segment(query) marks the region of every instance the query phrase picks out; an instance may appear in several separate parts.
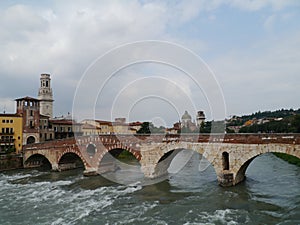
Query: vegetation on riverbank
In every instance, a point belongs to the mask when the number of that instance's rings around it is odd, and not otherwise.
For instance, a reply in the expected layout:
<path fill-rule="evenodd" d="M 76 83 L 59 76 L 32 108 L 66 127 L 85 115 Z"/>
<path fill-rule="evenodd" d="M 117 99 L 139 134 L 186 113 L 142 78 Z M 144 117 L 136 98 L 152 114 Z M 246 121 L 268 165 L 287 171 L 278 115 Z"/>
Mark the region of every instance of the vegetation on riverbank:
<path fill-rule="evenodd" d="M 124 151 L 126 150 L 123 151 L 119 154 L 117 158 L 119 159 L 132 160 L 136 160 L 135 156 L 131 153 L 128 151 Z"/>
<path fill-rule="evenodd" d="M 272 153 L 276 156 L 290 163 L 295 165 L 300 166 L 300 159 L 294 156 L 283 153 Z"/>

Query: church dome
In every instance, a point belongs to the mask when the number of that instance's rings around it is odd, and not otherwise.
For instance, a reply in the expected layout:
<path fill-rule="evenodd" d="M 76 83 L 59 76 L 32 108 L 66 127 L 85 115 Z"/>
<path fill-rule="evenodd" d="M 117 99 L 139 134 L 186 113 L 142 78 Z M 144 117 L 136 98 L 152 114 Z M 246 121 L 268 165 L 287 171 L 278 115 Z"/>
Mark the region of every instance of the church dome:
<path fill-rule="evenodd" d="M 181 119 L 184 120 L 191 120 L 192 119 L 190 115 L 186 110 Z"/>

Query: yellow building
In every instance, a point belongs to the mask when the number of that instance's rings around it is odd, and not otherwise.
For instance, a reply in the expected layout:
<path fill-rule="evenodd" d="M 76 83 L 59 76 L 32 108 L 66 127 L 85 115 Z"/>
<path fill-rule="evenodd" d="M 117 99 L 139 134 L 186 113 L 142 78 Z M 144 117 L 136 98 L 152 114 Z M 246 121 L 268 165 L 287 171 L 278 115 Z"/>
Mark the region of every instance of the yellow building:
<path fill-rule="evenodd" d="M 138 122 L 126 123 L 126 119 L 124 118 L 116 118 L 114 122 L 107 121 L 101 120 L 86 119 L 82 121 L 81 120 L 83 136 L 84 135 L 111 134 L 135 134 L 141 127 L 142 123 Z"/>
<path fill-rule="evenodd" d="M 101 130 L 99 126 L 96 126 L 91 124 L 85 123 L 87 124 L 83 124 L 81 128 L 81 129 L 83 136 L 96 135 L 97 135 L 101 134 Z"/>
<path fill-rule="evenodd" d="M 101 132 L 101 134 L 111 134 L 113 131 L 112 123 L 109 121 L 96 120 L 97 124 L 100 128 Z"/>
<path fill-rule="evenodd" d="M 23 131 L 22 127 L 23 119 L 21 115 L 15 114 L 0 114 L 0 152 L 3 153 L 7 153 L 11 151 L 18 153 L 22 150 L 22 143 Z"/>
<path fill-rule="evenodd" d="M 115 122 L 113 122 L 112 125 L 113 129 L 113 133 L 118 134 L 130 134 L 133 132 L 130 129 L 129 125 L 125 123 Z"/>
<path fill-rule="evenodd" d="M 112 122 L 108 121 L 98 120 L 86 119 L 82 121 L 81 120 L 82 127 L 82 131 L 84 135 L 97 134 L 111 134 L 113 131 Z M 86 126 L 88 125 L 93 125 L 91 126 Z"/>

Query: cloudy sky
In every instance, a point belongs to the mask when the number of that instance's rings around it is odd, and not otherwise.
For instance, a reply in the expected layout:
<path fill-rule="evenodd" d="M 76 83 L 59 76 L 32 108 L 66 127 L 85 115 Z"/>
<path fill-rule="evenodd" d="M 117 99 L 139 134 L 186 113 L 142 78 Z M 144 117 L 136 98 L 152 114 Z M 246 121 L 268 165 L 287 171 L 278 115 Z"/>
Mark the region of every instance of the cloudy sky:
<path fill-rule="evenodd" d="M 40 73 L 51 73 L 55 102 L 54 114 L 58 116 L 72 111 L 76 88 L 81 91 L 79 100 L 84 102 L 93 99 L 95 116 L 100 119 L 109 119 L 122 116 L 130 120 L 150 120 L 169 125 L 178 120 L 186 108 L 193 116 L 198 109 L 204 110 L 209 119 L 214 119 L 221 115 L 214 115 L 214 111 L 224 111 L 225 116 L 246 114 L 261 110 L 273 110 L 283 108 L 300 108 L 300 0 L 225 0 L 163 1 L 134 0 L 130 1 L 19 1 L 7 0 L 0 3 L 0 110 L 10 112 L 15 110 L 13 99 L 24 96 L 37 96 Z M 90 78 L 85 82 L 84 88 L 80 87 L 80 81 L 84 81 L 93 66 L 107 52 L 125 44 L 145 40 L 159 40 L 176 44 L 188 49 L 201 58 L 216 82 L 216 86 L 210 86 L 205 76 L 200 72 L 189 76 L 174 66 L 154 62 L 142 63 L 123 67 L 113 74 L 106 74 L 105 65 L 97 70 L 98 79 Z M 219 86 L 224 99 L 224 106 L 209 95 Z M 91 117 L 90 106 L 85 104 L 77 107 L 87 117 Z M 139 49 L 127 50 L 128 58 L 134 57 Z M 178 54 L 175 58 L 189 62 L 183 54 Z M 116 57 L 105 64 L 118 63 Z M 174 51 L 168 51 L 170 57 Z M 215 105 L 221 105 L 219 110 Z M 93 88 L 97 91 L 89 92 Z"/>

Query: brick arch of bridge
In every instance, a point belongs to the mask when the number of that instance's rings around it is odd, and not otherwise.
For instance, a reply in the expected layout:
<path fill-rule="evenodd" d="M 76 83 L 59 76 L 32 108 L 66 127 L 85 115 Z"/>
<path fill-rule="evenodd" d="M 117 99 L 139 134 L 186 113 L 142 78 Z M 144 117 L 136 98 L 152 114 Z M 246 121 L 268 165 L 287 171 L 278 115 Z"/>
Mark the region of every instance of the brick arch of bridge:
<path fill-rule="evenodd" d="M 300 159 L 300 148 L 298 145 L 286 144 L 269 144 L 267 145 L 257 145 L 253 147 L 251 151 L 247 151 L 247 154 L 241 154 L 237 153 L 237 155 L 232 154 L 232 158 L 236 162 L 233 168 L 232 167 L 232 172 L 235 174 L 234 179 L 234 185 L 244 180 L 246 171 L 251 162 L 258 156 L 269 152 L 283 153 L 294 156 Z"/>
<path fill-rule="evenodd" d="M 217 176 L 221 172 L 218 165 L 221 163 L 222 159 L 221 157 L 216 157 L 216 154 L 211 154 L 209 151 L 218 149 L 220 147 L 213 146 L 206 143 L 199 143 L 179 142 L 173 142 L 175 143 L 170 143 L 158 144 L 157 146 L 153 146 L 147 151 L 141 151 L 142 155 L 141 165 L 145 167 L 149 167 L 149 162 L 153 163 L 152 167 L 152 171 L 146 171 L 147 175 L 151 177 L 155 177 L 158 170 L 159 162 L 164 156 L 172 151 L 176 151 L 175 155 L 171 156 L 171 160 L 167 160 L 167 164 L 163 166 L 164 170 L 168 171 L 167 170 L 171 163 L 173 159 L 180 151 L 185 149 L 196 152 L 202 155 L 213 167 Z"/>
<path fill-rule="evenodd" d="M 86 160 L 84 156 L 83 158 L 83 156 L 79 150 L 76 149 L 78 148 L 73 148 L 69 147 L 58 155 L 56 163 L 59 164 L 59 163 L 63 156 L 67 154 L 68 153 L 72 153 L 78 156 L 82 161 L 85 169 L 86 169 L 90 166 L 89 165 Z"/>
<path fill-rule="evenodd" d="M 43 156 L 44 157 L 48 160 L 51 165 L 51 166 L 56 164 L 56 159 L 55 155 L 50 152 L 47 150 L 38 150 L 34 151 L 29 151 L 24 154 L 24 156 L 23 161 L 26 168 L 26 163 L 28 163 L 28 160 L 32 157 L 39 155 Z"/>
<path fill-rule="evenodd" d="M 119 142 L 115 144 L 107 146 L 106 147 L 105 151 L 102 151 L 100 155 L 98 156 L 96 164 L 96 168 L 99 168 L 101 166 L 101 162 L 104 156 L 110 152 L 108 151 L 111 151 L 117 149 L 121 149 L 130 152 L 139 162 L 141 159 L 141 155 L 139 151 L 136 151 L 129 147 Z"/>

